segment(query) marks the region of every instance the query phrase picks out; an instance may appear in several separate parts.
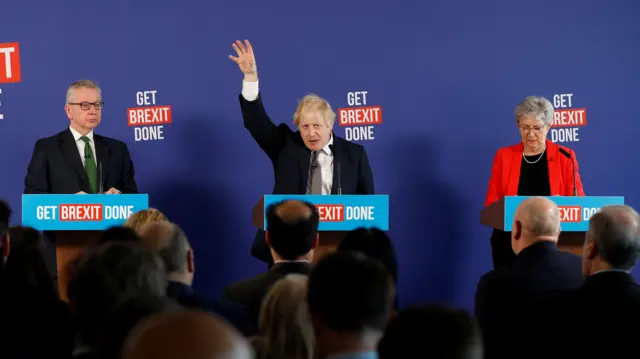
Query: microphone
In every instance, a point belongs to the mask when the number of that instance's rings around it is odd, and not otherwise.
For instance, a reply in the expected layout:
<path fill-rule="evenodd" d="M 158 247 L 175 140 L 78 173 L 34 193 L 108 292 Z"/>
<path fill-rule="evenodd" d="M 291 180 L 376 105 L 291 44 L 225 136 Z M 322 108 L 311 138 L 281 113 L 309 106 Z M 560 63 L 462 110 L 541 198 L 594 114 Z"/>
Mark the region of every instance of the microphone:
<path fill-rule="evenodd" d="M 573 195 L 576 196 L 577 196 L 576 176 L 575 163 L 573 158 L 567 151 L 562 148 L 559 148 L 560 153 L 567 157 L 572 161 L 573 175 Z"/>
<path fill-rule="evenodd" d="M 318 156 L 317 155 L 317 153 L 312 151 L 310 154 L 309 161 L 308 171 L 307 176 L 307 187 L 306 185 L 307 194 L 310 194 L 312 189 L 312 183 L 311 172 L 313 168 L 317 167 L 317 161 L 318 160 L 314 161 L 314 155 Z"/>
<path fill-rule="evenodd" d="M 332 143 L 329 147 L 332 152 L 334 159 L 334 168 L 337 168 L 337 182 L 338 194 L 341 195 L 342 193 L 341 183 L 341 179 L 340 164 L 338 154 L 335 149 L 335 147 Z"/>
<path fill-rule="evenodd" d="M 103 182 L 103 175 L 101 163 L 102 162 L 98 161 L 98 187 L 98 194 L 102 194 L 104 193 Z"/>

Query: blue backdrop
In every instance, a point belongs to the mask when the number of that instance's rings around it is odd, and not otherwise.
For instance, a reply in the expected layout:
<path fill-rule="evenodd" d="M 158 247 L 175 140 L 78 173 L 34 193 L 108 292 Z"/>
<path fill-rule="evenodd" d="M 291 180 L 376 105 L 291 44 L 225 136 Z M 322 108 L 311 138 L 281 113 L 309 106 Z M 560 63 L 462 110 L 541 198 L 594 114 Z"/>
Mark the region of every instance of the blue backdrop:
<path fill-rule="evenodd" d="M 20 43 L 21 82 L 0 84 L 0 164 L 0 197 L 9 199 L 16 212 L 13 223 L 20 223 L 20 198 L 25 173 L 35 139 L 62 131 L 69 123 L 63 111 L 66 87 L 75 79 L 90 78 L 100 82 L 105 103 L 99 134 L 118 138 L 129 144 L 141 190 L 150 194 L 150 203 L 184 226 L 196 249 L 196 289 L 216 296 L 225 284 L 263 271 L 266 266 L 248 255 L 254 232 L 250 217 L 251 207 L 272 188 L 272 166 L 242 125 L 238 99 L 243 74 L 228 58 L 233 40 L 249 38 L 255 49 L 265 105 L 275 122 L 290 122 L 298 100 L 311 91 L 326 97 L 338 112 L 364 115 L 365 111 L 345 109 L 362 106 L 380 106 L 378 124 L 336 127 L 338 135 L 372 133 L 373 139 L 358 141 L 368 148 L 378 193 L 390 194 L 391 232 L 400 259 L 400 305 L 429 301 L 472 307 L 477 279 L 491 267 L 490 230 L 478 224 L 495 149 L 520 141 L 513 117 L 514 106 L 527 95 L 544 95 L 566 111 L 554 136 L 576 151 L 587 195 L 623 195 L 629 204 L 640 207 L 635 156 L 639 129 L 635 104 L 640 76 L 640 2 L 633 0 L 476 1 L 436 0 L 410 1 L 327 1 L 309 4 L 296 1 L 168 1 L 164 0 L 55 2 L 36 0 L 4 3 L 0 12 L 0 43 Z M 172 121 L 163 125 L 162 140 L 136 141 L 136 136 L 160 131 L 128 126 L 127 109 L 138 108 L 137 91 L 157 91 L 143 105 L 171 106 Z M 581 112 L 588 121 L 575 122 Z M 356 91 L 366 91 L 366 95 L 348 96 Z"/>

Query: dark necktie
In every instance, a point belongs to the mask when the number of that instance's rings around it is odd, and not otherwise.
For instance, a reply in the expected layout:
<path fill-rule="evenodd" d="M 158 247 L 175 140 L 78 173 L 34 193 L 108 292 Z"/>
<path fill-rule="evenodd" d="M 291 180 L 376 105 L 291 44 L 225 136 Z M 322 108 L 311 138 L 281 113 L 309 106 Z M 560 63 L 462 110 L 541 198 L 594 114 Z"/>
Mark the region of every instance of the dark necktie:
<path fill-rule="evenodd" d="M 93 151 L 90 145 L 90 139 L 85 136 L 82 136 L 81 139 L 85 144 L 84 152 L 85 164 L 85 169 L 89 182 L 90 189 L 90 193 L 97 193 L 97 172 L 96 163 Z"/>
<path fill-rule="evenodd" d="M 307 189 L 307 194 L 322 194 L 322 173 L 320 165 L 318 161 L 318 151 L 314 151 L 311 155 L 309 179 Z"/>

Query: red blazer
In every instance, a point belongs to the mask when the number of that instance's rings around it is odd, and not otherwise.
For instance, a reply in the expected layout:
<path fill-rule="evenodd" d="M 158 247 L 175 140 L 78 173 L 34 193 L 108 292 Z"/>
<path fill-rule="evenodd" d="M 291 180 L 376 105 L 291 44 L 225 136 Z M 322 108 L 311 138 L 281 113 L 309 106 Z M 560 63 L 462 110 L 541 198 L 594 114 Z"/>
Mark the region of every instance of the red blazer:
<path fill-rule="evenodd" d="M 523 143 L 507 147 L 501 148 L 497 151 L 493 161 L 491 176 L 485 201 L 485 207 L 505 196 L 516 196 L 518 188 L 523 150 Z M 551 191 L 551 195 L 569 196 L 573 196 L 573 176 L 572 161 L 563 154 L 558 151 L 560 147 L 569 153 L 575 162 L 577 195 L 581 196 L 585 195 L 579 173 L 578 163 L 574 152 L 568 148 L 554 143 L 546 139 L 546 147 Z"/>

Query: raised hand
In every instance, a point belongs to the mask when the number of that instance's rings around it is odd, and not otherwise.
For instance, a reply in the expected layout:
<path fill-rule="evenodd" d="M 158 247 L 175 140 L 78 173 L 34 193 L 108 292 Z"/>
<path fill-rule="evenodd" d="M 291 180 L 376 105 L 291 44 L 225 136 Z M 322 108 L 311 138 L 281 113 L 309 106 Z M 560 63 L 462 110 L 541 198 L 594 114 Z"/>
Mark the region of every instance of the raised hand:
<path fill-rule="evenodd" d="M 257 67 L 255 58 L 252 47 L 249 41 L 245 40 L 244 45 L 240 40 L 236 40 L 232 45 L 238 56 L 229 55 L 229 58 L 237 64 L 242 72 L 245 74 L 245 80 L 252 81 L 257 80 Z"/>

